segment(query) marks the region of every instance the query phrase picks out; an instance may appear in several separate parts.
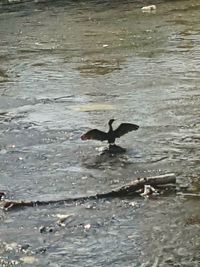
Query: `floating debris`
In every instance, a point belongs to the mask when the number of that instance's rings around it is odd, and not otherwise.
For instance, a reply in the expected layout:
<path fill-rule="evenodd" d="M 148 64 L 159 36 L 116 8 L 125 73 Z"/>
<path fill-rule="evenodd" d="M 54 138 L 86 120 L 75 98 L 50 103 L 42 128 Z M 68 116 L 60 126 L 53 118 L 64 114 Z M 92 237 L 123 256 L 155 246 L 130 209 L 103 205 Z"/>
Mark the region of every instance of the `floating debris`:
<path fill-rule="evenodd" d="M 114 197 L 119 197 L 131 195 L 133 196 L 136 195 L 136 196 L 141 195 L 141 189 L 142 191 L 146 184 L 147 185 L 153 187 L 151 186 L 161 187 L 162 185 L 162 189 L 165 189 L 165 187 L 170 188 L 172 184 L 176 184 L 176 178 L 174 173 L 167 173 L 169 174 L 165 174 L 157 176 L 151 177 L 139 178 L 125 185 L 112 190 L 107 192 L 99 193 L 92 195 L 73 198 L 67 198 L 58 200 L 42 201 L 32 201 L 14 200 L 4 199 L 0 201 L 0 205 L 3 210 L 8 211 L 12 209 L 22 208 L 27 207 L 32 207 L 53 204 L 58 203 L 62 204 L 66 204 L 68 202 L 70 203 L 80 201 L 99 199 Z M 41 234 L 42 233 L 49 232 L 53 232 L 55 228 L 49 227 L 41 226 L 39 230 Z M 150 190 L 154 190 L 154 187 L 153 189 Z"/>
<path fill-rule="evenodd" d="M 152 12 L 155 12 L 156 10 L 156 5 L 148 5 L 150 6 L 145 6 L 141 8 L 142 12 L 150 12 L 148 13 Z"/>
<path fill-rule="evenodd" d="M 144 185 L 144 192 L 140 194 L 141 196 L 145 197 L 149 197 L 151 195 L 159 195 L 159 193 L 155 188 L 150 185 Z"/>
<path fill-rule="evenodd" d="M 91 224 L 86 224 L 85 226 L 84 224 L 84 229 L 87 230 L 89 230 L 91 228 Z"/>
<path fill-rule="evenodd" d="M 54 216 L 60 219 L 57 221 L 57 224 L 60 226 L 64 226 L 62 227 L 66 226 L 67 223 L 69 223 L 69 221 L 66 221 L 73 216 L 75 215 L 73 214 L 57 214 Z"/>

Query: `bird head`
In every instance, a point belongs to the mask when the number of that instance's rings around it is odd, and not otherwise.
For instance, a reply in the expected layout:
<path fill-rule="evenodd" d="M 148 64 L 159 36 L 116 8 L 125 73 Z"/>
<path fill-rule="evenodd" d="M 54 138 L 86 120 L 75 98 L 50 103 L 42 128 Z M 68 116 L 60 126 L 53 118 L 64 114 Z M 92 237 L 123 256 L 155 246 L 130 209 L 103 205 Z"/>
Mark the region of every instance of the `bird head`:
<path fill-rule="evenodd" d="M 116 120 L 114 119 L 110 119 L 108 123 L 109 125 L 113 125 L 111 124 Z"/>

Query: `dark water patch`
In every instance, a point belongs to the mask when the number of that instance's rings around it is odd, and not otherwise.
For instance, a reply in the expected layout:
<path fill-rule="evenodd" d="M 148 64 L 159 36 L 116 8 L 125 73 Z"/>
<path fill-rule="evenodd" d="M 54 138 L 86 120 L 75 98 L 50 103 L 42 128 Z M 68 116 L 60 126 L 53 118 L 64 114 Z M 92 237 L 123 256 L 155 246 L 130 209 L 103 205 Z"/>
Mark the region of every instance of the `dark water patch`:
<path fill-rule="evenodd" d="M 200 225 L 200 216 L 193 216 L 191 217 L 186 219 L 186 225 Z"/>
<path fill-rule="evenodd" d="M 0 57 L 0 61 L 1 63 L 7 61 L 9 57 L 9 55 L 7 54 L 5 54 L 1 52 Z M 5 42 L 1 42 L 6 45 L 7 43 L 4 41 Z M 3 72 L 4 74 L 4 71 Z"/>
<path fill-rule="evenodd" d="M 199 2 L 198 4 L 195 0 L 194 3 L 189 3 L 185 2 L 185 8 L 183 5 L 179 6 L 174 9 L 171 9 L 170 12 L 173 12 L 175 14 L 177 12 L 182 12 L 184 13 L 198 10 L 198 8 L 200 8 Z M 184 25 L 186 25 L 185 23 Z"/>
<path fill-rule="evenodd" d="M 9 79 L 9 77 L 5 70 L 1 69 L 0 70 L 0 83 L 3 83 L 8 81 Z M 1 94 L 3 94 L 2 92 Z"/>
<path fill-rule="evenodd" d="M 104 60 L 95 60 L 97 61 L 89 62 L 85 62 L 85 65 L 78 67 L 77 66 L 77 70 L 79 70 L 82 75 L 100 75 L 104 75 L 117 70 L 120 70 L 119 62 L 111 62 Z"/>

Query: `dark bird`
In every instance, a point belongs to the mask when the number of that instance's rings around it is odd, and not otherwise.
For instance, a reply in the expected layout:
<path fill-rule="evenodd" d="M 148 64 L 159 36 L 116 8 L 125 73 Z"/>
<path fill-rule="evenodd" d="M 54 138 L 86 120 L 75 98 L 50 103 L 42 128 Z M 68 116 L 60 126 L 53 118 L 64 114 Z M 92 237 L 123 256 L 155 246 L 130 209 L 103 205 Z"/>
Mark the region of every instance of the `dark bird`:
<path fill-rule="evenodd" d="M 108 132 L 104 132 L 97 129 L 94 129 L 87 132 L 81 136 L 81 139 L 84 140 L 94 139 L 93 140 L 105 141 L 107 140 L 109 144 L 110 145 L 115 143 L 115 139 L 120 137 L 131 131 L 136 130 L 140 127 L 139 126 L 135 124 L 128 123 L 124 123 L 120 124 L 118 128 L 114 130 L 113 131 L 112 124 L 115 120 L 114 119 L 110 119 L 108 123 L 109 127 L 109 131 Z"/>

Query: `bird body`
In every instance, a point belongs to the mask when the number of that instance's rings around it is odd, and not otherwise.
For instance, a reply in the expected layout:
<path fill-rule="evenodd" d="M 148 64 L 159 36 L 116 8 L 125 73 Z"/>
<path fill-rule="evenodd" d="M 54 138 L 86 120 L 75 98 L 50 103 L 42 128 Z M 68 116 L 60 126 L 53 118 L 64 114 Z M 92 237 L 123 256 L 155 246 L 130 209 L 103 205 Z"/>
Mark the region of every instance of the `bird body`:
<path fill-rule="evenodd" d="M 81 139 L 84 140 L 94 139 L 93 140 L 105 141 L 107 140 L 109 144 L 114 144 L 116 138 L 119 138 L 125 134 L 131 131 L 136 130 L 140 127 L 139 126 L 135 124 L 128 123 L 124 123 L 120 124 L 118 128 L 114 130 L 113 131 L 112 124 L 112 123 L 116 120 L 112 119 L 108 121 L 109 128 L 108 132 L 104 132 L 97 129 L 94 129 L 87 132 L 81 136 Z"/>

